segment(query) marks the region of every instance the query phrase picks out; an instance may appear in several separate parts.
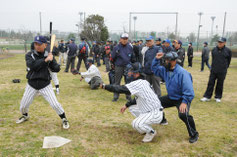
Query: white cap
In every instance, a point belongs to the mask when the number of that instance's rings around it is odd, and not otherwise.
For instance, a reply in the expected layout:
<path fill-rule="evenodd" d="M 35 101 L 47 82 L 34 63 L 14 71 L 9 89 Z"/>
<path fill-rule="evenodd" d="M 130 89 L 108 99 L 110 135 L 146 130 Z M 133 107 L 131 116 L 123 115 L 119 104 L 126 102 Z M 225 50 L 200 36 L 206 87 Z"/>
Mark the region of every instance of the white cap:
<path fill-rule="evenodd" d="M 128 38 L 130 36 L 126 33 L 123 33 L 121 36 L 121 38 Z"/>

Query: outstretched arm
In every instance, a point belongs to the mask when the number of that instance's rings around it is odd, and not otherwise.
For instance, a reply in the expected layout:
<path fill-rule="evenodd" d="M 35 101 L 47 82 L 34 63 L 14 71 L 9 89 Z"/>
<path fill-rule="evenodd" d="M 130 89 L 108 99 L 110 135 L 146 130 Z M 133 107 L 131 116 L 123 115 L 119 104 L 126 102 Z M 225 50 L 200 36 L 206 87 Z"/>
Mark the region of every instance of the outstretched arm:
<path fill-rule="evenodd" d="M 105 84 L 101 85 L 101 89 L 102 88 L 111 92 L 119 93 L 130 94 L 131 94 L 127 87 L 123 85 L 122 86 L 120 85 L 103 85 Z"/>

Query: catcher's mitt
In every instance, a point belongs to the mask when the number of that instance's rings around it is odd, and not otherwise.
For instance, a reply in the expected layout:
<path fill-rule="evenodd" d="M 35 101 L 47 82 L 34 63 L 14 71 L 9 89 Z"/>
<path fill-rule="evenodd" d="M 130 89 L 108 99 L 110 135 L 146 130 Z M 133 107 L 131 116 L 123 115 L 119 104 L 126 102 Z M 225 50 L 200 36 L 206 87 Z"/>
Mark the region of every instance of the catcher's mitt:
<path fill-rule="evenodd" d="M 74 69 L 73 71 L 72 69 L 72 74 L 75 75 L 80 74 L 80 72 L 78 70 Z"/>

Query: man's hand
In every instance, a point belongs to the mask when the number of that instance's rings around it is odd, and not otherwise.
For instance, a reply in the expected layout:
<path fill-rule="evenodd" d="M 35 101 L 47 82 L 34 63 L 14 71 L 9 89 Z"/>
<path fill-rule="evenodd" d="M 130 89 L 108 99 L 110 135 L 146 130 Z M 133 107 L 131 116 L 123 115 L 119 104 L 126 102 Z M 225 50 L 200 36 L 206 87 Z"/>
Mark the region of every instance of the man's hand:
<path fill-rule="evenodd" d="M 53 56 L 52 53 L 49 53 L 46 59 L 45 58 L 45 62 L 52 61 L 53 60 Z"/>
<path fill-rule="evenodd" d="M 81 82 L 83 79 L 83 77 L 81 77 L 80 80 Z"/>
<path fill-rule="evenodd" d="M 156 59 L 161 59 L 164 55 L 164 53 L 160 52 L 156 54 Z"/>
<path fill-rule="evenodd" d="M 182 114 L 183 113 L 187 112 L 187 104 L 183 103 L 182 102 L 179 108 L 179 110 Z"/>
<path fill-rule="evenodd" d="M 127 108 L 125 104 L 120 110 L 121 113 L 123 114 Z"/>

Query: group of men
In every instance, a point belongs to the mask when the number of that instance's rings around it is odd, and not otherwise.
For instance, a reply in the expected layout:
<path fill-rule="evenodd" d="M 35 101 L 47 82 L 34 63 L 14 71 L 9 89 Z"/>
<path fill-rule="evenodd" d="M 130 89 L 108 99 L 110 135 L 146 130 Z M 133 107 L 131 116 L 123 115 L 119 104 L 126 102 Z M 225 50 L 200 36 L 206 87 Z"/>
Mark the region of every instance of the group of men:
<path fill-rule="evenodd" d="M 113 46 L 108 41 L 102 50 L 100 43 L 94 43 L 92 49 L 93 59 L 88 59 L 88 45 L 82 37 L 82 42 L 78 47 L 72 38 L 65 51 L 67 54 L 67 65 L 65 71 L 67 73 L 71 64 L 71 72 L 79 74 L 89 83 L 92 90 L 100 87 L 114 93 L 113 102 L 118 101 L 120 92 L 126 94 L 127 104 L 121 108 L 122 114 L 128 107 L 132 114 L 136 117 L 133 122 L 132 125 L 138 132 L 145 135 L 143 142 L 150 142 L 156 136 L 156 131 L 152 128 L 152 124 L 168 125 L 163 109 L 175 106 L 177 108 L 179 117 L 185 124 L 187 128 L 189 136 L 189 142 L 194 143 L 198 140 L 199 134 L 196 129 L 195 123 L 193 118 L 189 113 L 192 101 L 194 97 L 193 82 L 191 74 L 183 68 L 185 56 L 185 51 L 182 47 L 182 42 L 179 40 L 174 40 L 173 44 L 167 39 L 162 42 L 160 38 L 157 39 L 155 44 L 154 38 L 150 36 L 146 38 L 146 44 L 140 41 L 132 44 L 128 41 L 129 37 L 127 33 L 123 33 L 118 44 Z M 61 105 L 57 100 L 50 83 L 51 78 L 50 71 L 54 72 L 58 72 L 60 68 L 52 54 L 46 51 L 47 43 L 46 39 L 42 36 L 36 36 L 34 42 L 34 49 L 26 54 L 26 64 L 28 68 L 27 78 L 28 82 L 21 103 L 20 110 L 22 115 L 16 122 L 21 123 L 29 119 L 28 111 L 29 107 L 37 93 L 40 93 L 50 104 L 57 113 L 62 119 L 63 126 L 64 130 L 69 128 L 69 124 L 64 111 Z M 216 81 L 217 81 L 215 97 L 218 103 L 222 97 L 224 79 L 231 61 L 231 51 L 225 46 L 226 42 L 226 38 L 220 38 L 217 45 L 212 51 L 212 60 L 211 71 L 208 86 L 202 101 L 210 101 Z M 95 59 L 99 67 L 101 52 L 105 51 L 105 56 L 104 60 L 109 64 L 107 71 L 114 70 L 114 82 L 108 86 L 103 83 L 99 69 L 93 64 Z M 162 96 L 160 86 L 160 81 L 165 82 L 168 95 Z M 83 59 L 87 72 L 80 72 L 80 66 Z M 78 63 L 76 69 L 74 67 L 76 57 L 78 57 Z M 124 77 L 125 85 L 120 86 L 122 77 Z M 193 50 L 188 56 L 193 56 Z M 135 95 L 134 100 L 130 95 Z"/>

